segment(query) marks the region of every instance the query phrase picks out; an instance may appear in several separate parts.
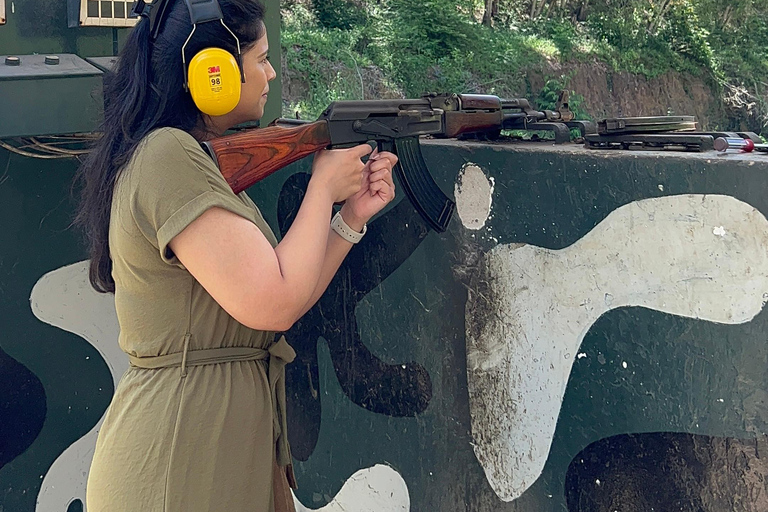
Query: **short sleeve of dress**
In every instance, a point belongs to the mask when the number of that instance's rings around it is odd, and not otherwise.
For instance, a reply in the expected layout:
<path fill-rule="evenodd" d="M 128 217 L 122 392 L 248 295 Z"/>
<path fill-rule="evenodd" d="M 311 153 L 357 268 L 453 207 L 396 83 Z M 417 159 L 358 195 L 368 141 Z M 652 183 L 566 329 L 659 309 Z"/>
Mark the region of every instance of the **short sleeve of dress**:
<path fill-rule="evenodd" d="M 130 171 L 127 177 L 131 200 L 131 212 L 139 229 L 147 240 L 158 249 L 160 256 L 166 263 L 183 267 L 168 246 L 169 242 L 210 207 L 219 207 L 253 221 L 254 211 L 233 192 L 211 159 L 192 136 L 181 130 L 169 128 L 163 128 L 153 132 L 143 141 L 130 165 Z"/>

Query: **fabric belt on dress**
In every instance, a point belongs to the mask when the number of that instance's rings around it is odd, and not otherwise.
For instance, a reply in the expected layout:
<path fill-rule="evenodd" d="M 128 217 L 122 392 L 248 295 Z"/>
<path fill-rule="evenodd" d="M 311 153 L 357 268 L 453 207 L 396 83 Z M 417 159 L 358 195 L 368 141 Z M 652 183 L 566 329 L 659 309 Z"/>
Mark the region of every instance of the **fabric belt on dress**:
<path fill-rule="evenodd" d="M 140 357 L 129 355 L 131 366 L 148 369 L 180 367 L 182 377 L 187 376 L 186 367 L 221 363 L 256 360 L 268 360 L 268 379 L 273 407 L 273 426 L 276 443 L 276 457 L 278 465 L 283 467 L 291 465 L 291 456 L 287 433 L 285 377 L 285 365 L 293 361 L 296 354 L 292 347 L 288 344 L 283 336 L 267 349 L 244 347 L 226 347 L 196 350 L 188 350 L 190 334 L 186 334 L 184 342 L 184 351 L 160 356 Z M 289 467 L 289 482 L 292 478 L 292 469 Z"/>

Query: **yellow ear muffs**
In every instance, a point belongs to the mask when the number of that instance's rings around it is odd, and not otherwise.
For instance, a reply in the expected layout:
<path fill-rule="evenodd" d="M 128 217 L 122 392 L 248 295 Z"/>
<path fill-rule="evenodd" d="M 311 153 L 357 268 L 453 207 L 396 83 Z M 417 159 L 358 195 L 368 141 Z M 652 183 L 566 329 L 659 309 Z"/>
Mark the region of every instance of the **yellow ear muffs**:
<path fill-rule="evenodd" d="M 241 75 L 236 59 L 232 54 L 220 48 L 206 48 L 197 53 L 190 62 L 187 77 L 190 93 L 196 105 L 200 111 L 208 115 L 217 116 L 223 115 L 233 110 L 239 101 L 241 92 Z"/>

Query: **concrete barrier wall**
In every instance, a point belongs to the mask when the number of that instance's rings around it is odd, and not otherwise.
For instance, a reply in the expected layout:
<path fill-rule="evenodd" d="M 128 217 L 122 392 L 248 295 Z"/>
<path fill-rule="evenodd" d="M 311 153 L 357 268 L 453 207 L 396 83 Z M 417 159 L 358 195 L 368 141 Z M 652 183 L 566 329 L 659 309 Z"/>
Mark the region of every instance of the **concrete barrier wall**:
<path fill-rule="evenodd" d="M 768 509 L 766 448 L 768 381 L 765 302 L 768 298 L 767 157 L 759 155 L 592 151 L 574 145 L 462 143 L 429 141 L 424 144 L 424 156 L 443 191 L 457 200 L 457 212 L 447 233 L 435 234 L 403 197 L 370 224 L 368 234 L 352 252 L 320 302 L 286 334 L 298 357 L 288 370 L 289 429 L 298 480 L 298 510 L 347 511 L 518 511 L 763 510 Z M 99 423 L 128 360 L 117 347 L 117 325 L 112 297 L 90 291 L 83 249 L 69 226 L 74 205 L 69 190 L 75 162 L 35 160 L 0 151 L 0 511 L 71 512 L 83 510 L 85 483 Z M 305 159 L 248 190 L 277 234 L 285 232 L 303 195 L 310 163 Z"/>

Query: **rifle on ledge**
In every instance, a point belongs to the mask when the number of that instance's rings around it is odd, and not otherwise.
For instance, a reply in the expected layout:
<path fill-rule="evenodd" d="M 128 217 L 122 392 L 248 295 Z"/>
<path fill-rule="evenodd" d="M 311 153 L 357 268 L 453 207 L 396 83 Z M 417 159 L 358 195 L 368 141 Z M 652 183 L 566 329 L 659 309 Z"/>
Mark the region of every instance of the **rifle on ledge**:
<path fill-rule="evenodd" d="M 519 129 L 530 123 L 540 129 L 544 115 L 532 109 L 525 99 L 503 100 L 493 95 L 429 94 L 419 99 L 369 100 L 333 102 L 314 122 L 279 118 L 265 128 L 250 129 L 204 142 L 204 147 L 234 191 L 238 193 L 287 165 L 325 148 L 347 147 L 376 140 L 380 151 L 389 151 L 398 156 L 399 161 L 394 170 L 407 197 L 432 228 L 439 232 L 446 231 L 456 204 L 442 192 L 433 179 L 423 159 L 419 143 L 419 136 L 453 138 L 480 133 L 498 134 L 504 129 Z"/>

